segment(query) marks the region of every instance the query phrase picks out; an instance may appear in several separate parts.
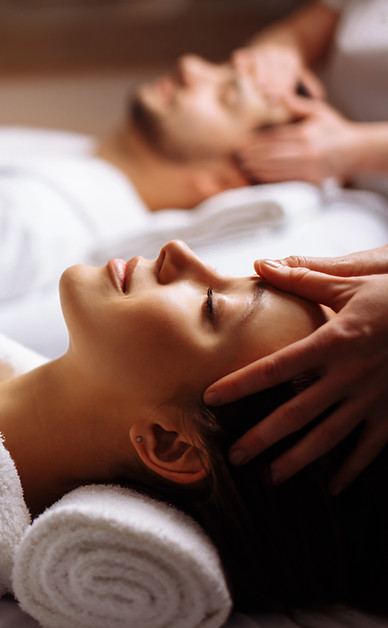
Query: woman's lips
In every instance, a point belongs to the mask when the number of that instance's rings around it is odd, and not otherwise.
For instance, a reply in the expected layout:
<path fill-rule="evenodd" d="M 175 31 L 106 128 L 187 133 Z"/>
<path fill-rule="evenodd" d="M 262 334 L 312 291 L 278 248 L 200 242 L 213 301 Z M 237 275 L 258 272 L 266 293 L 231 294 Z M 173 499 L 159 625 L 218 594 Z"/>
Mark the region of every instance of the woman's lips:
<path fill-rule="evenodd" d="M 130 284 L 131 279 L 134 271 L 141 257 L 137 256 L 135 257 L 130 259 L 126 264 L 126 266 L 123 287 L 123 292 L 129 292 Z"/>
<path fill-rule="evenodd" d="M 126 262 L 123 259 L 113 258 L 108 261 L 108 271 L 113 284 L 121 293 L 129 292 L 130 283 L 132 275 L 138 263 L 140 258 L 137 256 Z"/>
<path fill-rule="evenodd" d="M 108 269 L 111 280 L 116 289 L 121 290 L 119 291 L 124 293 L 125 289 L 126 267 L 127 265 L 125 261 L 117 258 L 113 258 L 108 261 Z"/>

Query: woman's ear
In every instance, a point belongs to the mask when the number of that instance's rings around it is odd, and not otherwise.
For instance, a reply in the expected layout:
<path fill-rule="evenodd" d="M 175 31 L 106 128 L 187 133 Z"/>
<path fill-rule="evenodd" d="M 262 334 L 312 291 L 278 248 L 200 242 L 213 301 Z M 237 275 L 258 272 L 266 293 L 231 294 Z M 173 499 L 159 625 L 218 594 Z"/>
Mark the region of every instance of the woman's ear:
<path fill-rule="evenodd" d="M 130 427 L 130 439 L 139 457 L 148 468 L 166 479 L 179 484 L 194 484 L 204 479 L 208 472 L 206 465 L 206 458 L 199 448 L 190 442 L 189 438 L 172 429 L 162 420 L 158 422 L 141 420 Z"/>

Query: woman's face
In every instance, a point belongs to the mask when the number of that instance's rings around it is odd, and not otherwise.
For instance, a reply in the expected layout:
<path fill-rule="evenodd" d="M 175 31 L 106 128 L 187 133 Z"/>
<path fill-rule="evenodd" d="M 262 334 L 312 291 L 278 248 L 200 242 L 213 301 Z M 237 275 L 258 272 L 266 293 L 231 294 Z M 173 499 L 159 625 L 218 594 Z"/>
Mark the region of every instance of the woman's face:
<path fill-rule="evenodd" d="M 241 278 L 225 277 L 201 262 L 183 242 L 173 240 L 163 247 L 155 262 L 137 256 L 126 263 L 122 260 L 110 260 L 106 266 L 98 268 L 84 265 L 70 267 L 63 275 L 60 286 L 62 305 L 70 336 L 69 352 L 76 355 L 78 362 L 101 390 L 107 390 L 130 403 L 149 404 L 154 408 L 183 392 L 200 401 L 203 391 L 211 382 L 253 360 L 270 353 L 308 334 L 325 320 L 319 307 L 307 301 L 272 288 L 256 276 Z"/>

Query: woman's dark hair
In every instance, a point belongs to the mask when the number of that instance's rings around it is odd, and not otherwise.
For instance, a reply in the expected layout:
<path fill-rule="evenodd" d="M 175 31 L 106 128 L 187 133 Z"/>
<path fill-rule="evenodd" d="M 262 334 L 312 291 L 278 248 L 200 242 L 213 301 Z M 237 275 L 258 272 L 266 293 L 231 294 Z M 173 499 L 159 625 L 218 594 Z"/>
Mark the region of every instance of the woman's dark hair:
<path fill-rule="evenodd" d="M 233 467 L 228 460 L 228 448 L 246 431 L 295 394 L 295 384 L 284 384 L 225 406 L 211 409 L 203 406 L 195 424 L 210 470 L 206 489 L 189 493 L 174 485 L 143 483 L 139 489 L 176 505 L 197 520 L 216 544 L 226 573 L 236 609 L 244 611 L 261 610 L 289 611 L 293 608 L 313 608 L 341 603 L 378 613 L 388 613 L 388 532 L 388 514 L 386 490 L 387 468 L 387 450 L 339 497 L 331 497 L 327 487 L 332 475 L 355 444 L 363 428 L 359 426 L 335 449 L 282 484 L 273 487 L 269 480 L 268 465 L 325 418 L 320 417 L 304 429 L 283 439 L 246 465 Z"/>
<path fill-rule="evenodd" d="M 332 451 L 281 485 L 271 486 L 267 466 L 326 417 L 321 416 L 301 431 L 282 440 L 246 465 L 235 467 L 228 462 L 227 449 L 248 429 L 294 395 L 299 385 L 288 383 L 213 410 L 214 428 L 210 428 L 206 410 L 203 418 L 205 445 L 214 470 L 211 506 L 201 510 L 197 516 L 217 545 L 230 578 L 236 606 L 242 609 L 288 610 L 292 607 L 315 607 L 329 604 L 344 603 L 377 612 L 388 612 L 388 524 L 386 490 L 387 468 L 387 451 L 341 497 L 335 498 L 329 494 L 328 485 L 332 475 L 355 444 L 363 428 L 362 424 Z"/>

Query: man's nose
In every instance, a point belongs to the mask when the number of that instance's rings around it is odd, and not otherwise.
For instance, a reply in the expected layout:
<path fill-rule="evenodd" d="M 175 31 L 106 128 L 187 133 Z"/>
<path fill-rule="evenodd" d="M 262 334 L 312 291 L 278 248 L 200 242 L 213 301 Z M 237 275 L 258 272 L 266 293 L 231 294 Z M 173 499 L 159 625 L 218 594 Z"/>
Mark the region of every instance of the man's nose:
<path fill-rule="evenodd" d="M 201 58 L 195 55 L 182 55 L 178 60 L 177 64 L 179 77 L 183 84 L 188 87 L 194 86 L 204 80 L 206 80 L 207 74 L 204 70 L 205 66 Z"/>

